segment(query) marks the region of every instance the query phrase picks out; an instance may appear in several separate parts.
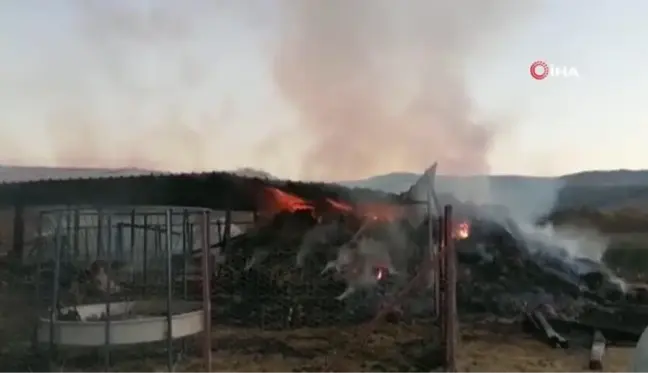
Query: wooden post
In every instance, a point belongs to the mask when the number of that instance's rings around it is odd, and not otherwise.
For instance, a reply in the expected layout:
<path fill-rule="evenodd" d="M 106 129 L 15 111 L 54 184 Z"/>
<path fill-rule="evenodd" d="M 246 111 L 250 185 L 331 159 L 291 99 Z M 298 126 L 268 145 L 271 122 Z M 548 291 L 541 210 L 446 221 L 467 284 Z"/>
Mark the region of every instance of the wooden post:
<path fill-rule="evenodd" d="M 422 253 L 423 258 L 430 261 L 429 265 L 425 267 L 426 272 L 426 281 L 432 280 L 434 303 L 435 301 L 434 308 L 435 316 L 438 317 L 438 304 L 436 290 L 436 269 L 434 264 L 435 260 L 435 254 L 434 223 L 431 205 L 432 201 L 430 192 L 427 193 L 427 217 L 428 239 L 428 244 L 427 253 Z"/>
<path fill-rule="evenodd" d="M 434 262 L 435 290 L 435 312 L 439 319 L 442 330 L 442 338 L 444 338 L 443 326 L 443 313 L 442 308 L 444 292 L 443 286 L 444 276 L 443 274 L 444 270 L 444 260 L 443 256 L 444 248 L 444 235 L 445 229 L 444 216 L 439 216 L 436 221 L 437 225 L 437 242 L 436 259 Z"/>
<path fill-rule="evenodd" d="M 457 320 L 456 297 L 456 254 L 454 248 L 452 211 L 452 205 L 446 205 L 444 209 L 445 231 L 445 245 L 444 250 L 445 266 L 445 294 L 444 298 L 445 328 L 446 339 L 445 344 L 445 370 L 449 372 L 457 372 L 456 359 L 456 352 L 458 332 Z"/>

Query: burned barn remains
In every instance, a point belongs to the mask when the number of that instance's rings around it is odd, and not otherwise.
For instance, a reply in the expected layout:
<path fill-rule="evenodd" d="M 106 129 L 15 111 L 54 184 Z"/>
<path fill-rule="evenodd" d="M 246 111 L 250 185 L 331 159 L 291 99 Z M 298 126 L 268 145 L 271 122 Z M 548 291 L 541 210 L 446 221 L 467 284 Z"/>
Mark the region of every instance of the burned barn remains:
<path fill-rule="evenodd" d="M 198 190 L 210 190 L 203 208 L 107 207 L 119 198 L 102 197 L 101 208 L 69 208 L 41 211 L 38 239 L 24 257 L 37 266 L 37 298 L 45 311 L 36 335 L 53 349 L 66 335 L 56 327 L 65 323 L 98 323 L 93 346 L 103 348 L 106 364 L 110 363 L 111 341 L 118 338 L 119 308 L 131 311 L 129 317 L 156 317 L 175 333 L 174 312 L 196 315 L 194 332 L 225 326 L 267 329 L 334 328 L 386 320 L 393 323 L 439 325 L 447 370 L 456 370 L 457 320 L 519 320 L 526 330 L 560 349 L 580 344 L 592 346 L 593 366 L 601 366 L 606 344 L 634 342 L 648 322 L 648 293 L 625 283 L 598 261 L 575 257 L 557 242 L 535 234 L 531 228 L 511 218 L 504 208 L 461 202 L 451 195 L 437 195 L 434 189 L 434 165 L 408 191 L 400 195 L 378 194 L 343 188 L 254 179 L 231 178 L 234 188 L 213 184 L 199 186 L 200 177 L 190 177 L 185 187 L 173 186 L 173 202 L 183 201 L 176 192 L 182 190 L 188 205 L 198 205 Z M 175 347 L 172 336 L 158 333 L 155 338 L 166 342 L 169 370 L 173 364 Z M 134 182 L 119 181 L 113 189 L 136 199 L 150 201 L 145 193 L 124 193 Z M 156 313 L 141 315 L 138 306 L 161 305 Z M 87 305 L 97 308 L 98 320 L 87 320 Z M 238 222 L 233 214 L 245 210 L 254 218 Z M 569 337 L 575 332 L 589 335 L 585 342 Z M 211 358 L 211 346 L 203 344 L 204 358 Z M 217 194 L 224 189 L 223 205 Z M 30 198 L 40 198 L 35 188 Z"/>
<path fill-rule="evenodd" d="M 551 346 L 566 348 L 575 343 L 567 337 L 574 331 L 579 331 L 599 340 L 603 336 L 610 343 L 633 343 L 648 323 L 645 289 L 628 285 L 598 261 L 573 256 L 557 242 L 536 234 L 513 219 L 500 209 L 460 202 L 449 196 L 437 196 L 430 187 L 426 195 L 416 191 L 417 185 L 395 201 L 367 203 L 320 198 L 305 199 L 270 185 L 264 189 L 265 204 L 254 227 L 235 237 L 227 237 L 211 247 L 219 258 L 212 278 L 215 322 L 260 327 L 265 329 L 311 327 L 352 324 L 373 320 L 379 315 L 405 323 L 418 319 L 439 320 L 453 313 L 451 304 L 456 303 L 462 318 L 486 317 L 507 320 L 521 319 L 526 329 L 546 340 Z M 442 290 L 448 278 L 443 272 L 443 247 L 453 248 L 450 256 L 456 256 L 456 298 L 441 305 L 447 293 Z M 452 206 L 452 218 L 444 217 L 442 205 Z M 444 239 L 443 221 L 450 225 Z"/>
<path fill-rule="evenodd" d="M 205 299 L 201 296 L 190 298 L 191 286 L 202 288 L 203 283 L 194 279 L 208 276 L 208 266 L 191 259 L 191 251 L 210 242 L 210 215 L 208 209 L 137 206 L 104 208 L 70 207 L 40 211 L 37 223 L 38 231 L 25 260 L 34 266 L 35 302 L 41 310 L 35 328 L 34 347 L 48 356 L 48 361 L 55 362 L 70 348 L 102 350 L 104 369 L 111 369 L 111 354 L 123 352 L 125 347 L 143 343 L 164 344 L 168 370 L 172 370 L 178 356 L 186 352 L 185 339 L 203 332 L 209 324 L 210 307 L 208 285 Z"/>

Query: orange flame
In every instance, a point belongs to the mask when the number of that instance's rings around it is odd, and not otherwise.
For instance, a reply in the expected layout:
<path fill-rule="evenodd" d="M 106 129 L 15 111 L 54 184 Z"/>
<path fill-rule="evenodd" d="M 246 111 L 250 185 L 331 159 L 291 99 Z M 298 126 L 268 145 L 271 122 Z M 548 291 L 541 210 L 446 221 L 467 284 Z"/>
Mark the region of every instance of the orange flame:
<path fill-rule="evenodd" d="M 267 214 L 275 214 L 284 211 L 293 212 L 301 210 L 313 210 L 313 206 L 308 202 L 300 197 L 283 191 L 273 187 L 265 187 L 265 193 L 267 197 L 263 201 L 265 205 L 263 208 Z"/>
<path fill-rule="evenodd" d="M 362 204 L 353 206 L 347 203 L 330 198 L 326 198 L 325 201 L 330 208 L 335 211 L 344 214 L 352 214 L 365 219 L 370 219 L 380 221 L 389 221 L 394 220 L 403 215 L 404 211 L 403 206 L 386 203 L 380 203 Z M 262 203 L 263 215 L 271 216 L 283 211 L 288 212 L 295 212 L 301 210 L 309 210 L 314 213 L 317 213 L 314 204 L 296 195 L 286 192 L 274 187 L 266 186 L 264 189 L 264 197 Z"/>
<path fill-rule="evenodd" d="M 326 201 L 331 207 L 340 212 L 347 213 L 351 213 L 354 211 L 353 207 L 345 203 L 328 198 L 326 198 Z"/>
<path fill-rule="evenodd" d="M 469 222 L 464 221 L 457 224 L 456 224 L 453 230 L 453 237 L 458 240 L 460 240 L 467 239 L 470 235 L 470 231 L 471 227 Z"/>

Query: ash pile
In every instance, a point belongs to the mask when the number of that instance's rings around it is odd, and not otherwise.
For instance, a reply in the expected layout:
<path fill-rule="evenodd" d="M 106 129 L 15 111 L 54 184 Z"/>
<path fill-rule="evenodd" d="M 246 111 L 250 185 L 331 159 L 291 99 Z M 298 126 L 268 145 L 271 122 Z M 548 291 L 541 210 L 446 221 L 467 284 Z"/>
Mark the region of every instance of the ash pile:
<path fill-rule="evenodd" d="M 416 279 L 405 299 L 399 299 L 398 314 L 404 318 L 432 318 L 434 313 L 434 276 L 431 264 L 440 234 L 433 208 L 403 203 L 353 204 L 335 200 L 307 201 L 274 188 L 266 187 L 275 212 L 268 219 L 243 234 L 213 246 L 218 252 L 218 268 L 213 282 L 215 317 L 217 322 L 277 328 L 308 326 L 328 326 L 366 321 L 373 317 Z M 623 283 L 599 263 L 591 260 L 571 257 L 564 249 L 543 241 L 529 238 L 513 220 L 505 218 L 494 220 L 481 212 L 479 207 L 462 205 L 454 200 L 456 215 L 453 224 L 453 236 L 458 257 L 458 276 L 457 299 L 460 314 L 491 315 L 498 317 L 514 317 L 542 304 L 564 319 L 577 319 L 584 313 L 613 304 L 641 303 L 646 301 L 645 294 L 629 292 Z"/>

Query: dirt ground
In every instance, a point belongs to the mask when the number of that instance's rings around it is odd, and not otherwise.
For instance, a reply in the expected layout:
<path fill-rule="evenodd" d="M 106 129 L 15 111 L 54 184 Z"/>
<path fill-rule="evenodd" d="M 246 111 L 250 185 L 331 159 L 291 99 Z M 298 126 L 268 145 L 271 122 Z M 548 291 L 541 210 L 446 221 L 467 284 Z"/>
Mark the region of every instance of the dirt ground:
<path fill-rule="evenodd" d="M 365 342 L 359 335 L 358 328 L 346 329 L 304 329 L 288 331 L 262 331 L 250 329 L 216 327 L 212 334 L 213 338 L 212 371 L 263 371 L 267 372 L 332 371 L 441 371 L 439 354 L 435 350 L 435 344 L 431 339 L 427 343 L 420 337 L 430 331 L 430 327 L 393 325 L 381 325 Z M 555 349 L 520 332 L 512 333 L 510 329 L 519 326 L 483 325 L 477 328 L 463 327 L 458 356 L 459 371 L 503 371 L 546 372 L 587 371 L 589 351 L 585 348 L 576 346 L 567 350 Z M 115 352 L 112 371 L 166 371 L 164 352 L 159 351 L 146 353 L 142 351 L 128 356 Z M 56 371 L 101 371 L 103 368 L 101 354 L 79 360 L 68 359 L 51 368 Z M 619 372 L 628 370 L 632 352 L 632 348 L 610 348 L 606 354 L 604 371 Z M 197 340 L 189 343 L 189 353 L 175 364 L 174 371 L 205 371 L 197 350 Z M 509 329 L 507 333 L 498 333 L 498 329 Z M 9 369 L 0 367 L 3 372 Z"/>
<path fill-rule="evenodd" d="M 437 346 L 438 332 L 432 324 L 415 324 L 411 325 L 382 323 L 367 338 L 363 332 L 365 327 L 301 329 L 280 331 L 271 331 L 215 326 L 212 333 L 213 343 L 212 371 L 429 371 L 440 370 L 440 356 Z M 587 371 L 589 350 L 575 342 L 568 350 L 554 349 L 533 337 L 523 333 L 519 324 L 485 323 L 463 323 L 461 327 L 461 339 L 458 352 L 458 363 L 460 371 L 573 371 Z M 27 290 L 11 284 L 7 279 L 0 280 L 0 371 L 41 371 L 49 369 L 56 371 L 103 371 L 101 351 L 83 352 L 85 357 L 72 359 L 70 355 L 62 356 L 55 366 L 43 365 L 43 358 L 33 354 L 30 342 L 34 324 L 33 299 L 25 295 Z M 166 371 L 164 346 L 157 346 L 145 350 L 129 347 L 126 352 L 114 351 L 112 371 Z M 633 348 L 612 348 L 606 353 L 604 371 L 628 371 Z M 176 364 L 175 371 L 200 371 L 204 369 L 198 354 L 197 340 L 189 340 L 187 352 Z"/>
<path fill-rule="evenodd" d="M 220 328 L 214 332 L 213 370 L 220 371 L 427 371 L 439 370 L 439 357 L 434 348 L 433 342 L 425 343 L 420 338 L 429 331 L 429 327 L 408 327 L 400 325 L 383 325 L 373 333 L 366 344 L 357 338 L 357 332 L 340 330 L 302 330 L 287 332 L 264 332 L 260 334 L 238 329 L 224 330 Z M 458 367 L 460 371 L 501 371 L 544 372 L 588 371 L 589 350 L 583 347 L 575 346 L 567 350 L 553 349 L 546 344 L 515 330 L 519 325 L 491 325 L 472 327 L 464 326 L 458 353 Z M 603 370 L 613 372 L 629 371 L 633 348 L 611 348 L 607 351 Z M 194 361 L 181 367 L 190 370 L 202 369 L 201 361 Z"/>

